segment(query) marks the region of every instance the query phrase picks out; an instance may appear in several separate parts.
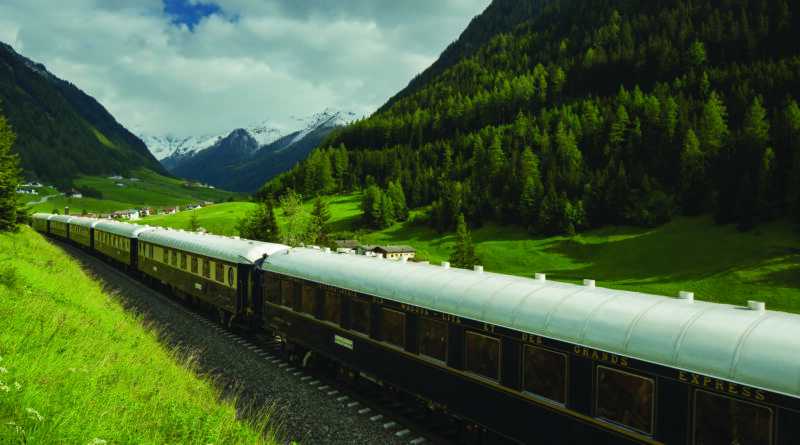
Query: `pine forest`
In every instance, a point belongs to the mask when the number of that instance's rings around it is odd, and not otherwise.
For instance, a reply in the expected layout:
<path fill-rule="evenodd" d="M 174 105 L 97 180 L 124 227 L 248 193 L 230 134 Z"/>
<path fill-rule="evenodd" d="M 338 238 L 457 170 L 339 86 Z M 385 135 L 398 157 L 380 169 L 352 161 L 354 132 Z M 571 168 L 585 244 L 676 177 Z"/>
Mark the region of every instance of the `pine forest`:
<path fill-rule="evenodd" d="M 296 189 L 306 196 L 364 190 L 363 209 L 367 224 L 378 229 L 408 216 L 408 209 L 426 208 L 421 219 L 439 230 L 455 230 L 460 213 L 475 227 L 488 220 L 519 224 L 540 235 L 567 234 L 607 224 L 660 225 L 681 214 L 713 213 L 717 223 L 736 223 L 741 230 L 749 230 L 762 221 L 800 214 L 800 59 L 798 55 L 800 4 L 784 0 L 704 0 L 696 1 L 534 0 L 538 15 L 506 33 L 496 35 L 478 51 L 443 70 L 437 78 L 392 103 L 390 107 L 332 134 L 304 161 L 265 185 L 258 193 L 263 198 Z"/>

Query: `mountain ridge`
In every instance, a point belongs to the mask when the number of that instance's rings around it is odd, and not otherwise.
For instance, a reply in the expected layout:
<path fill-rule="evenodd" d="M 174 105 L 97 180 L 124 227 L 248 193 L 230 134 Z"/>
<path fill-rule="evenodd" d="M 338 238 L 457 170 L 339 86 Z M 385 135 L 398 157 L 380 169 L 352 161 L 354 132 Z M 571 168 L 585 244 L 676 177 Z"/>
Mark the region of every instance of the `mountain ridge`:
<path fill-rule="evenodd" d="M 12 153 L 20 153 L 20 166 L 25 177 L 41 179 L 55 184 L 60 188 L 68 188 L 79 174 L 97 175 L 102 174 L 128 174 L 134 169 L 144 167 L 164 176 L 173 177 L 171 173 L 159 163 L 141 140 L 123 126 L 96 100 L 68 81 L 59 78 L 48 71 L 45 66 L 18 53 L 8 44 L 0 42 L 0 107 L 18 137 L 11 149 Z"/>
<path fill-rule="evenodd" d="M 205 183 L 230 191 L 252 192 L 305 157 L 333 130 L 345 126 L 356 118 L 355 113 L 329 108 L 306 118 L 291 116 L 282 121 L 265 120 L 247 127 L 235 129 L 224 135 L 177 138 L 165 137 L 142 136 L 153 144 L 148 148 L 154 153 L 171 153 L 161 158 L 160 163 L 176 175 Z M 163 141 L 172 145 L 164 146 Z"/>

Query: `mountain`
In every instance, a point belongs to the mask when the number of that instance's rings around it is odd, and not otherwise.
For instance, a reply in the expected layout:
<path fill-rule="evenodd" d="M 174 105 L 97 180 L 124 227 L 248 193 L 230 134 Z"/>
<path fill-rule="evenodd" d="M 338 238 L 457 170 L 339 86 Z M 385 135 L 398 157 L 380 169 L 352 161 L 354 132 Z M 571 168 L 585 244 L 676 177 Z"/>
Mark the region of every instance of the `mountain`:
<path fill-rule="evenodd" d="M 178 176 L 210 184 L 226 190 L 248 192 L 256 190 L 277 175 L 292 167 L 301 159 L 306 157 L 331 131 L 345 126 L 357 118 L 354 113 L 328 109 L 307 118 L 290 117 L 282 121 L 263 121 L 245 128 L 236 129 L 226 135 L 190 137 L 156 136 L 142 135 L 152 153 L 157 156 L 165 167 Z"/>
<path fill-rule="evenodd" d="M 118 123 L 112 115 L 94 99 L 69 82 L 58 78 L 49 72 L 44 65 L 32 61 L 16 52 L 10 45 L 0 42 L 0 110 L 6 117 L 17 137 L 11 151 L 20 155 L 19 165 L 26 177 L 35 177 L 41 180 L 53 183 L 60 188 L 69 188 L 78 174 L 96 175 L 115 174 L 129 176 L 131 171 L 144 167 L 162 175 L 172 176 L 156 159 L 141 140 Z"/>
<path fill-rule="evenodd" d="M 583 229 L 618 224 L 652 227 L 665 223 L 674 215 L 712 213 L 718 223 L 736 223 L 739 230 L 748 230 L 765 221 L 783 216 L 800 217 L 800 45 L 800 3 L 786 0 L 673 1 L 586 0 L 534 1 L 541 7 L 536 15 L 507 32 L 496 34 L 471 55 L 467 55 L 365 119 L 331 134 L 308 159 L 263 187 L 258 194 L 279 196 L 290 187 L 303 193 L 364 191 L 377 204 L 364 207 L 371 225 L 392 223 L 392 205 L 426 209 L 419 219 L 442 231 L 455 229 L 460 213 L 476 227 L 486 220 L 522 225 L 538 235 L 572 234 Z M 493 23 L 512 18 L 501 15 L 490 19 L 476 18 L 472 23 Z M 485 13 L 506 14 L 493 6 L 509 3 L 505 0 L 495 0 Z"/>
<path fill-rule="evenodd" d="M 441 54 L 433 64 L 411 80 L 407 86 L 389 99 L 376 113 L 380 113 L 387 110 L 397 101 L 412 94 L 444 72 L 444 71 L 462 60 L 472 56 L 496 35 L 510 32 L 518 25 L 536 17 L 543 8 L 551 4 L 554 0 L 495 0 L 480 14 L 474 17 L 456 41 L 452 42 Z"/>

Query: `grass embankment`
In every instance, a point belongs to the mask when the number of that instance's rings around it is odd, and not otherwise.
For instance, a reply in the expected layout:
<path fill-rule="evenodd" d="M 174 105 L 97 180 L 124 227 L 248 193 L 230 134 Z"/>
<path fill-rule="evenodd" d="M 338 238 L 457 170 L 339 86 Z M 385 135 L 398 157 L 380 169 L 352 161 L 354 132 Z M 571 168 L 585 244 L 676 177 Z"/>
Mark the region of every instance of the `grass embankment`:
<path fill-rule="evenodd" d="M 141 325 L 134 315 L 125 312 L 119 303 L 58 249 L 27 227 L 17 234 L 0 234 L 0 398 L 0 443 L 196 443 L 200 444 L 267 443 L 262 437 L 264 414 L 259 421 L 237 420 L 237 411 L 232 402 L 220 399 L 220 393 L 211 382 L 198 376 L 190 354 L 172 351 L 158 341 L 157 329 Z"/>
<path fill-rule="evenodd" d="M 185 181 L 161 176 L 146 169 L 134 171 L 133 176 L 137 177 L 139 181 L 134 181 L 129 178 L 118 180 L 97 176 L 81 176 L 73 182 L 79 187 L 86 187 L 102 192 L 102 199 L 85 198 L 68 198 L 61 196 L 50 198 L 46 202 L 32 205 L 34 212 L 51 213 L 55 208 L 61 214 L 68 205 L 72 213 L 86 211 L 92 213 L 110 213 L 114 211 L 147 206 L 156 209 L 203 202 L 223 202 L 232 197 L 236 199 L 246 199 L 244 194 L 213 189 L 205 187 L 188 187 L 183 185 Z M 41 198 L 34 199 L 26 195 L 25 201 L 36 201 Z M 118 187 L 117 182 L 125 185 Z M 41 196 L 47 196 L 41 192 Z"/>

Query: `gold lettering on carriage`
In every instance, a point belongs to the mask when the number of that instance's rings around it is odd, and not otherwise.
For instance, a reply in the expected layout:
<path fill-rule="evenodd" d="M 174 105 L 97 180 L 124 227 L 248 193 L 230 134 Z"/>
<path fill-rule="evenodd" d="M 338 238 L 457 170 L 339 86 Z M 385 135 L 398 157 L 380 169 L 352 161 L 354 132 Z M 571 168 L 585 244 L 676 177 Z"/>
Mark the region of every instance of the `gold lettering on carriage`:
<path fill-rule="evenodd" d="M 692 384 L 696 386 L 700 386 L 716 390 L 722 392 L 760 400 L 765 400 L 765 391 L 760 389 L 755 389 L 751 387 L 714 378 L 681 370 L 679 372 L 679 380 Z"/>
<path fill-rule="evenodd" d="M 355 292 L 351 290 L 339 288 L 326 284 L 318 283 L 318 288 L 328 292 L 354 297 L 357 296 Z"/>
<path fill-rule="evenodd" d="M 622 366 L 628 366 L 627 357 L 619 356 L 615 354 L 575 345 L 573 351 L 577 354 L 594 359 L 614 364 L 618 364 Z"/>
<path fill-rule="evenodd" d="M 428 309 L 418 307 L 404 304 L 401 304 L 401 308 L 405 311 L 413 313 L 416 313 L 424 315 L 428 315 Z"/>
<path fill-rule="evenodd" d="M 536 344 L 542 344 L 542 339 L 540 336 L 534 335 L 533 334 L 523 333 L 522 336 L 522 341 L 527 343 Z"/>

